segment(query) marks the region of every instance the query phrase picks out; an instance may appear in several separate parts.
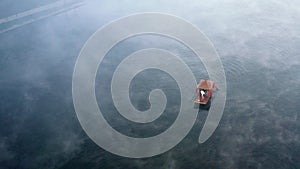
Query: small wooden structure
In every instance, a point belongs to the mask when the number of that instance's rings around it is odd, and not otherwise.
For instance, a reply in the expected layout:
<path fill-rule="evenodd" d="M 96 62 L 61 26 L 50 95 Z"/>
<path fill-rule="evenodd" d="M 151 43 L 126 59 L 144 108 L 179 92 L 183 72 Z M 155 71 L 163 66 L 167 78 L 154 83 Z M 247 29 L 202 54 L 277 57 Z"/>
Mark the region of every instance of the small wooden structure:
<path fill-rule="evenodd" d="M 199 84 L 197 86 L 196 90 L 197 96 L 194 101 L 194 102 L 199 104 L 206 105 L 208 103 L 212 96 L 214 88 L 215 88 L 215 82 L 214 82 L 210 80 L 200 80 Z"/>

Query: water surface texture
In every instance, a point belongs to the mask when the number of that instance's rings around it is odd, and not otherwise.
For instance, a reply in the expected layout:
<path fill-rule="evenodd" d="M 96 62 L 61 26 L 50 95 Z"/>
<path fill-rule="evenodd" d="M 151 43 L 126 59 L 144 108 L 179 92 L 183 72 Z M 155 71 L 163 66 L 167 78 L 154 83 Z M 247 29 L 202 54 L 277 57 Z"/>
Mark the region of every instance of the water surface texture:
<path fill-rule="evenodd" d="M 65 1 L 33 0 L 22 1 L 1 0 L 0 5 L 0 56 L 0 169 L 30 169 L 41 168 L 58 169 L 141 168 L 165 168 L 180 169 L 184 168 L 267 169 L 300 169 L 300 164 L 300 102 L 300 1 L 296 0 L 232 0 L 221 2 L 216 0 L 142 1 L 124 0 L 126 1 L 108 0 Z M 227 81 L 227 100 L 223 116 L 217 129 L 210 139 L 202 144 L 198 144 L 198 137 L 207 115 L 207 111 L 200 110 L 194 126 L 188 135 L 177 146 L 163 154 L 151 158 L 133 159 L 116 156 L 100 148 L 89 138 L 81 127 L 75 112 L 72 99 L 72 76 L 75 62 L 82 47 L 89 37 L 102 26 L 120 17 L 139 12 L 162 12 L 182 17 L 202 30 L 213 43 L 223 63 Z M 153 48 L 165 49 L 180 56 L 190 68 L 197 80 L 208 78 L 204 65 L 194 53 L 178 41 L 157 35 L 142 35 L 127 39 L 118 44 L 106 55 L 97 74 L 95 91 L 99 106 L 109 124 L 118 131 L 132 137 L 150 137 L 165 131 L 175 120 L 179 111 L 181 98 L 178 86 L 173 78 L 165 72 L 153 69 L 140 72 L 131 82 L 129 95 L 134 106 L 142 112 L 150 108 L 148 97 L 151 90 L 158 88 L 163 90 L 168 100 L 164 113 L 156 120 L 150 123 L 141 124 L 131 122 L 120 115 L 114 106 L 110 92 L 110 85 L 113 72 L 121 61 L 130 54 L 140 49 Z"/>

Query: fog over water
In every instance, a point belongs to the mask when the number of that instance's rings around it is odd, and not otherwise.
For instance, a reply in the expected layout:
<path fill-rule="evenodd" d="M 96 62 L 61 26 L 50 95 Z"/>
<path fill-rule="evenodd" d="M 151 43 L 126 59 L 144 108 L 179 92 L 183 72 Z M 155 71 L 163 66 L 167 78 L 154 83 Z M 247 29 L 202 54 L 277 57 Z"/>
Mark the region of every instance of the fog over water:
<path fill-rule="evenodd" d="M 214 0 L 198 1 L 194 0 L 166 1 L 101 0 L 71 1 L 30 0 L 17 2 L 9 0 L 1 0 L 0 6 L 0 67 L 0 169 L 66 168 L 172 168 L 176 169 L 187 168 L 254 168 L 271 169 L 275 168 L 294 169 L 300 168 L 300 121 L 299 116 L 300 106 L 300 0 L 261 0 L 245 1 L 231 0 L 224 2 Z M 163 154 L 151 158 L 139 159 L 132 159 L 116 156 L 97 146 L 84 132 L 76 116 L 72 99 L 72 76 L 75 62 L 81 49 L 90 36 L 98 29 L 111 21 L 127 15 L 142 12 L 161 12 L 181 17 L 192 23 L 204 32 L 214 45 L 223 63 L 227 81 L 227 99 L 225 109 L 220 124 L 210 139 L 203 144 L 198 144 L 198 137 L 208 112 L 200 109 L 195 125 L 185 139 L 172 149 Z M 159 48 L 168 50 L 180 56 L 191 69 L 197 80 L 209 78 L 204 66 L 189 48 L 175 40 L 157 35 L 140 35 L 123 41 L 115 46 L 106 56 L 101 64 L 96 77 L 96 94 L 99 106 L 111 126 L 126 135 L 138 137 L 148 137 L 163 132 L 174 122 L 180 108 L 180 94 L 178 86 L 171 76 L 162 71 L 151 69 L 139 73 L 132 81 L 129 95 L 134 106 L 141 111 L 149 109 L 148 95 L 151 90 L 158 88 L 164 91 L 168 100 L 165 112 L 155 121 L 148 124 L 133 123 L 120 116 L 113 104 L 110 92 L 111 77 L 116 67 L 126 56 L 138 50 L 148 48 Z"/>

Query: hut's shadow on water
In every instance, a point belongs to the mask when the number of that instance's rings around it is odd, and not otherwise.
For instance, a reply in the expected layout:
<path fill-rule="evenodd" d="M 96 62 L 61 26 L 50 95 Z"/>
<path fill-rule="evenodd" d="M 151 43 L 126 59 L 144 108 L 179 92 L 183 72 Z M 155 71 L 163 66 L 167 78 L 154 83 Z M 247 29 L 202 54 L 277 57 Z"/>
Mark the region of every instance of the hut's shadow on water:
<path fill-rule="evenodd" d="M 205 104 L 202 104 L 194 103 L 194 107 L 195 109 L 199 109 L 198 113 L 199 112 L 205 110 L 209 111 L 208 110 L 210 109 L 211 103 L 211 99 L 206 103 L 208 104 L 203 105 Z"/>

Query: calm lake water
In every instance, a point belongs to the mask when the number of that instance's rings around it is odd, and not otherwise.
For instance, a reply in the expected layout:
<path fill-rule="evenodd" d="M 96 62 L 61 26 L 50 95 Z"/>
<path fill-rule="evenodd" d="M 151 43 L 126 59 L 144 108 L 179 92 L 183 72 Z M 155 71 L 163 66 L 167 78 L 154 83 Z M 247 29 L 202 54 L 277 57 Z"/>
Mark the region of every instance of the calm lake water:
<path fill-rule="evenodd" d="M 299 117 L 300 105 L 300 25 L 299 21 L 300 10 L 298 1 L 266 1 L 238 2 L 233 0 L 227 3 L 182 1 L 166 3 L 156 1 L 143 4 L 128 1 L 118 3 L 114 1 L 109 2 L 91 1 L 80 7 L 58 15 L 54 15 L 0 34 L 0 169 L 59 168 L 63 169 L 72 168 L 96 168 L 172 168 L 176 169 L 189 168 L 228 168 L 232 169 L 273 168 L 295 169 L 300 168 L 300 121 Z M 208 112 L 204 110 L 200 110 L 194 127 L 181 143 L 165 153 L 151 158 L 139 159 L 132 159 L 120 157 L 105 151 L 96 145 L 83 131 L 77 119 L 72 100 L 72 74 L 76 59 L 86 40 L 99 28 L 113 19 L 135 12 L 156 11 L 178 15 L 190 21 L 205 33 L 214 45 L 222 61 L 225 70 L 227 83 L 227 100 L 222 120 L 212 137 L 203 144 L 198 144 L 198 137 Z M 167 129 L 175 120 L 180 108 L 180 92 L 175 80 L 168 74 L 159 70 L 151 69 L 139 73 L 132 81 L 129 94 L 133 105 L 139 110 L 143 111 L 149 108 L 148 96 L 151 90 L 158 88 L 164 91 L 168 101 L 163 115 L 153 122 L 145 124 L 132 123 L 119 114 L 113 104 L 110 92 L 110 83 L 114 70 L 123 59 L 134 51 L 151 47 L 165 49 L 180 56 L 193 72 L 197 80 L 209 78 L 202 62 L 184 45 L 172 39 L 155 35 L 143 35 L 130 38 L 116 45 L 106 56 L 101 64 L 96 77 L 96 94 L 99 106 L 108 122 L 117 130 L 129 136 L 140 137 L 148 137 L 156 135 Z M 4 17 L 52 2 L 48 1 L 39 2 L 31 1 L 32 5 L 12 5 L 10 9 L 0 10 L 1 16 Z M 17 20 L 10 24 L 19 24 L 27 20 L 39 18 L 37 15 Z M 8 24 L 0 24 L 1 30 L 11 26 Z M 7 1 L 2 1 L 4 5 L 11 4 Z"/>

